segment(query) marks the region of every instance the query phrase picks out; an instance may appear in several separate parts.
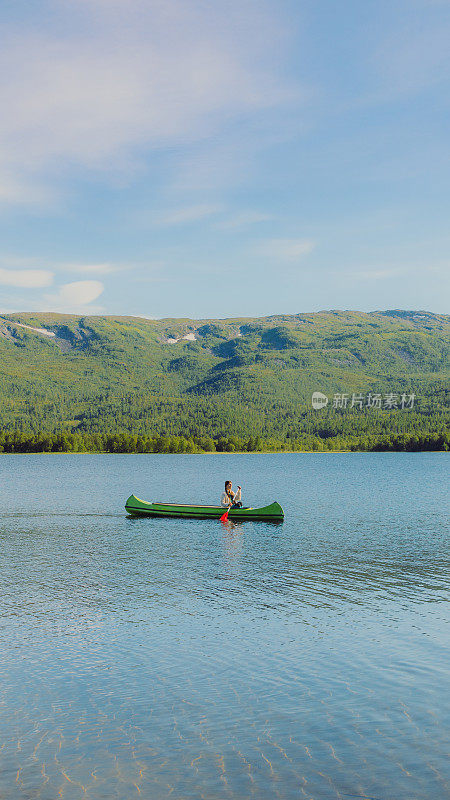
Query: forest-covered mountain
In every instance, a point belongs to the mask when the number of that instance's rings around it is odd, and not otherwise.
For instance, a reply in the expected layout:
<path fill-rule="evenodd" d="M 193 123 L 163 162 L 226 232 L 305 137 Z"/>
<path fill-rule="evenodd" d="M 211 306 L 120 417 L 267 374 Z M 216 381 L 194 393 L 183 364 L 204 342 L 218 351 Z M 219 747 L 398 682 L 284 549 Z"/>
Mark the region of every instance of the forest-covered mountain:
<path fill-rule="evenodd" d="M 371 312 L 333 311 L 259 318 L 215 320 L 168 319 L 155 320 L 127 317 L 86 317 L 41 313 L 24 313 L 0 317 L 0 449 L 100 449 L 163 450 L 308 449 L 393 446 L 446 446 L 449 414 L 450 317 L 422 311 L 394 311 Z M 311 394 L 318 390 L 328 398 L 328 403 L 321 411 L 311 408 Z"/>

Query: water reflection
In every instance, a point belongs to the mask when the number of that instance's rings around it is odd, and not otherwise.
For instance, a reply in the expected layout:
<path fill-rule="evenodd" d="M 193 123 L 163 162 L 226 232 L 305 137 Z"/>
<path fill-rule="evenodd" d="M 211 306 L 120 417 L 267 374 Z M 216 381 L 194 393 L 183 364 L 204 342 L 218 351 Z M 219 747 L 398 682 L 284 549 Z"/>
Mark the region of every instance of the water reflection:
<path fill-rule="evenodd" d="M 448 796 L 444 731 L 448 720 L 445 680 L 448 661 L 448 542 L 445 537 L 444 500 L 438 460 L 402 456 L 377 502 L 358 476 L 358 462 L 318 456 L 318 462 L 272 456 L 238 459 L 234 468 L 246 474 L 246 485 L 257 487 L 266 473 L 289 514 L 283 524 L 134 519 L 111 507 L 111 497 L 127 497 L 137 470 L 156 486 L 163 463 L 168 465 L 173 485 L 215 482 L 222 459 L 142 457 L 109 459 L 106 475 L 100 459 L 83 459 L 85 493 L 79 482 L 80 459 L 40 461 L 38 456 L 7 462 L 12 478 L 18 468 L 27 491 L 4 497 L 11 515 L 0 522 L 1 606 L 0 796 L 35 798 L 208 798 L 314 798 L 374 797 L 383 800 L 426 800 Z M 386 462 L 381 455 L 363 463 L 374 485 L 383 479 Z M 315 488 L 327 464 L 329 486 L 339 488 L 341 507 Z M 46 483 L 55 487 L 48 512 L 34 506 L 43 502 Z M 408 485 L 416 494 L 416 511 L 407 500 Z M 111 511 L 104 517 L 92 502 L 92 497 Z M 67 485 L 76 487 L 69 499 L 64 491 Z M 428 481 L 418 480 L 426 468 Z"/>

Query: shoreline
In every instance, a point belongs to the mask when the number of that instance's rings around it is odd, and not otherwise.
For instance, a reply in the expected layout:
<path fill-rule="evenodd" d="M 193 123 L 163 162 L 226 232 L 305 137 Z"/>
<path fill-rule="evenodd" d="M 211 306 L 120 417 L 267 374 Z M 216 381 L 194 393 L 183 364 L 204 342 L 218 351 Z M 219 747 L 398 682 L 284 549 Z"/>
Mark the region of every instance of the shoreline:
<path fill-rule="evenodd" d="M 228 456 L 245 455 L 249 456 L 268 455 L 321 455 L 364 454 L 368 455 L 372 454 L 393 453 L 415 454 L 420 453 L 447 453 L 450 451 L 444 450 L 414 450 L 391 449 L 387 450 L 340 450 L 318 451 L 302 451 L 298 450 L 292 451 L 236 451 L 232 452 L 224 451 L 209 451 L 194 453 L 152 452 L 120 452 L 98 451 L 57 451 L 53 452 L 45 451 L 30 451 L 0 452 L 0 456 L 33 455 L 59 456 L 72 455 L 81 455 L 122 455 L 126 456 L 137 455 L 159 456 L 164 455 L 183 457 L 184 456 L 208 456 L 213 455 Z"/>

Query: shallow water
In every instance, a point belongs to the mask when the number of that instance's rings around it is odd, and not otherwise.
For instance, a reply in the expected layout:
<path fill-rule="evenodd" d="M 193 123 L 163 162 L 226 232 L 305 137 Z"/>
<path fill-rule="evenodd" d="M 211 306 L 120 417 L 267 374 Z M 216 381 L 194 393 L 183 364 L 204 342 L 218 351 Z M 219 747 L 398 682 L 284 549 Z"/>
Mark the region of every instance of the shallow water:
<path fill-rule="evenodd" d="M 445 454 L 137 456 L 0 455 L 2 490 L 0 536 L 1 617 L 0 622 L 0 798 L 182 799 L 307 798 L 313 799 L 434 800 L 450 797 L 448 754 L 449 575 L 447 502 L 449 457 Z M 131 519 L 122 508 L 131 491 L 144 499 L 214 503 L 227 477 L 244 486 L 244 502 L 259 506 L 276 499 L 285 507 L 286 521 L 279 525 L 258 522 L 224 525 L 216 521 Z"/>

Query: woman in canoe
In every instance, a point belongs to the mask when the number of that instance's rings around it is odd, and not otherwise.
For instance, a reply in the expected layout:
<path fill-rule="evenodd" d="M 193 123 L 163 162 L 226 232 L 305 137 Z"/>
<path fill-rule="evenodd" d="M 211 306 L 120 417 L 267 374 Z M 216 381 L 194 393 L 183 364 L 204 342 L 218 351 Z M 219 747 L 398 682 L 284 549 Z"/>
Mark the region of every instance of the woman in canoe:
<path fill-rule="evenodd" d="M 231 509 L 242 508 L 241 495 L 241 487 L 239 485 L 235 494 L 232 490 L 232 482 L 228 480 L 225 483 L 225 489 L 222 494 L 221 501 L 221 507 Z"/>

